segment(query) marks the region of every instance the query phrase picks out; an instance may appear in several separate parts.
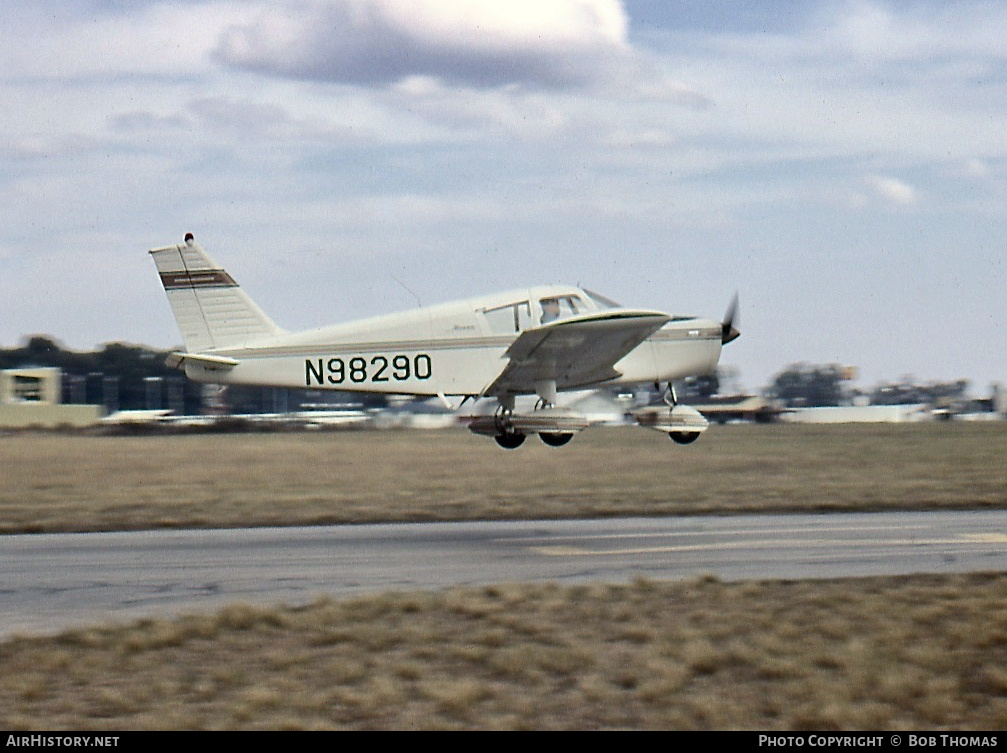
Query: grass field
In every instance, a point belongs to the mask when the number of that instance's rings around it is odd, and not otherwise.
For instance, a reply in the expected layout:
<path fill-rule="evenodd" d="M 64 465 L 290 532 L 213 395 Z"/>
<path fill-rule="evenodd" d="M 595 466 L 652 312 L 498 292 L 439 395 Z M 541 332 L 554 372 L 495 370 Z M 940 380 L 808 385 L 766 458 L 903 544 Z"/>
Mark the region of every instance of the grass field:
<path fill-rule="evenodd" d="M 282 610 L 236 604 L 213 616 L 188 616 L 79 630 L 48 638 L 22 637 L 0 643 L 0 729 L 596 729 L 729 729 L 996 730 L 1007 724 L 1007 574 L 978 574 L 804 582 L 721 583 L 715 580 L 578 586 L 504 584 L 473 590 L 385 595 Z M 530 442 L 512 453 L 464 432 L 370 432 L 110 438 L 31 434 L 0 436 L 0 517 L 4 532 L 415 520 L 836 510 L 1007 507 L 1007 423 L 892 426 L 715 426 L 697 444 L 682 448 L 655 433 L 628 430 L 588 431 L 560 451 Z"/>
<path fill-rule="evenodd" d="M 0 533 L 440 520 L 696 514 L 774 511 L 870 510 L 1007 507 L 1007 422 L 840 426 L 731 426 L 711 428 L 696 444 L 681 448 L 659 433 L 633 429 L 595 429 L 584 432 L 565 448 L 553 449 L 531 439 L 519 450 L 503 451 L 491 441 L 460 430 L 113 437 L 25 434 L 0 437 Z"/>
<path fill-rule="evenodd" d="M 270 609 L 236 605 L 216 614 L 76 631 L 54 638 L 19 639 L 0 644 L 0 729 L 584 729 L 935 730 L 1003 730 L 1007 724 L 1007 575 L 722 584 L 713 580 L 572 587 L 505 584 L 476 590 L 384 595 L 349 601 L 322 601 L 302 609 Z"/>

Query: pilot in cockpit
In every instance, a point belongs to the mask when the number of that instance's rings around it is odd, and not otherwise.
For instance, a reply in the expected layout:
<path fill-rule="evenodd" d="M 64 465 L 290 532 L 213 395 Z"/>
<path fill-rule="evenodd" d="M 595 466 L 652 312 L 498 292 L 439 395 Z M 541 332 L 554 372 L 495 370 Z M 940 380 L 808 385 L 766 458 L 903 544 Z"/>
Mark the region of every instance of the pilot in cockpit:
<path fill-rule="evenodd" d="M 560 305 L 558 300 L 553 298 L 548 299 L 542 299 L 541 303 L 542 311 L 541 323 L 546 324 L 559 318 L 560 314 Z"/>

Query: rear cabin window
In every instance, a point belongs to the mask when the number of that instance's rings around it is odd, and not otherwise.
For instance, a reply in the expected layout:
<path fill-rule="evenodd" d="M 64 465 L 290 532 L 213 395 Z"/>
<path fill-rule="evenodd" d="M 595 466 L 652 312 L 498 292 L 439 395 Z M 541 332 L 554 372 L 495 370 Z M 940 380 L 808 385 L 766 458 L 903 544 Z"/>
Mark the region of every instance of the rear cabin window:
<path fill-rule="evenodd" d="M 492 334 L 510 334 L 521 331 L 532 325 L 531 307 L 529 300 L 482 311 Z"/>

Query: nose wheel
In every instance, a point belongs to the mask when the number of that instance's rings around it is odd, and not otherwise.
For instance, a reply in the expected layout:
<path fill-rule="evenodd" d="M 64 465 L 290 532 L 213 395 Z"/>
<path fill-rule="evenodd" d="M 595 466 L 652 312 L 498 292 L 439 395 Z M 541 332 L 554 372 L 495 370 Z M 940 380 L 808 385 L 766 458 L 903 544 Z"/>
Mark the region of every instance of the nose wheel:
<path fill-rule="evenodd" d="M 683 445 L 690 444 L 698 439 L 700 435 L 698 432 L 689 432 L 673 431 L 669 433 L 669 437 L 678 444 Z"/>

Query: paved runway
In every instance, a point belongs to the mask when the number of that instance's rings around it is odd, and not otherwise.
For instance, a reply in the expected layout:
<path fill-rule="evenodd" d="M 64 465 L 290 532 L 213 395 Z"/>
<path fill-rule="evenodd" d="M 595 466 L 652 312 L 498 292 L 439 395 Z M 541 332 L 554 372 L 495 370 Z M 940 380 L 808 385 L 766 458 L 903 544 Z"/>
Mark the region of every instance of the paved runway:
<path fill-rule="evenodd" d="M 0 536 L 0 636 L 58 630 L 66 627 L 217 608 L 231 602 L 300 604 L 322 595 L 337 597 L 390 590 L 411 590 L 518 581 L 586 582 L 591 581 L 627 582 L 637 578 L 678 579 L 709 573 L 724 580 L 821 578 L 897 574 L 1007 570 L 1007 511 L 789 515 L 375 525 L 290 528 Z"/>

